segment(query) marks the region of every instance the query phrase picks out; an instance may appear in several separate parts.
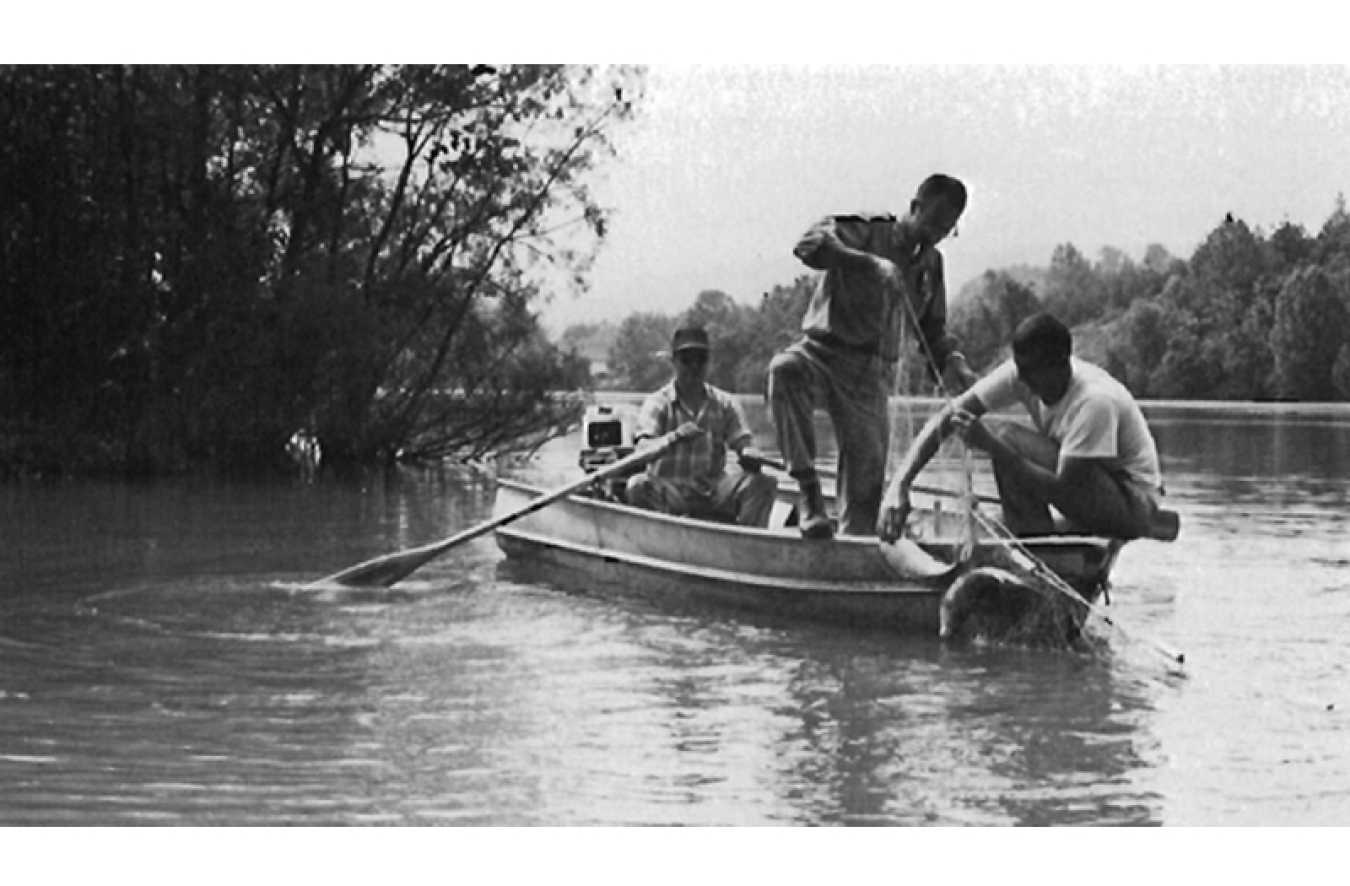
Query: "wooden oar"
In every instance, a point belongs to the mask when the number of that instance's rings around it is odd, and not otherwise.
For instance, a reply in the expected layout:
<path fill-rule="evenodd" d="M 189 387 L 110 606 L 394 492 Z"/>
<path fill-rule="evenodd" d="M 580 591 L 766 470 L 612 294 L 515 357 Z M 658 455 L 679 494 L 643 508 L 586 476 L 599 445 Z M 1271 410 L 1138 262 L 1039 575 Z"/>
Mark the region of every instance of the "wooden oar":
<path fill-rule="evenodd" d="M 656 440 L 654 445 L 637 452 L 561 488 L 533 500 L 529 504 L 507 514 L 499 516 L 441 541 L 384 555 L 348 568 L 315 582 L 310 586 L 389 587 L 404 579 L 426 563 L 456 546 L 483 535 L 594 484 L 625 473 L 657 459 L 674 446 L 703 432 L 695 425 L 689 423 Z"/>

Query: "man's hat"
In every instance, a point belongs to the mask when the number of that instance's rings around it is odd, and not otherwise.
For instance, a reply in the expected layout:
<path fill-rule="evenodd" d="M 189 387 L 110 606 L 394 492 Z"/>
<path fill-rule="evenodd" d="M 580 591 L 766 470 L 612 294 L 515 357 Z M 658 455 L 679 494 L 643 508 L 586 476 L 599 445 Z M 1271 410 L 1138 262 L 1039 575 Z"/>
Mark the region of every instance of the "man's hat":
<path fill-rule="evenodd" d="M 672 344 L 672 353 L 677 354 L 682 351 L 694 349 L 706 351 L 710 351 L 709 338 L 706 331 L 700 327 L 686 327 L 678 330 L 674 333 Z"/>

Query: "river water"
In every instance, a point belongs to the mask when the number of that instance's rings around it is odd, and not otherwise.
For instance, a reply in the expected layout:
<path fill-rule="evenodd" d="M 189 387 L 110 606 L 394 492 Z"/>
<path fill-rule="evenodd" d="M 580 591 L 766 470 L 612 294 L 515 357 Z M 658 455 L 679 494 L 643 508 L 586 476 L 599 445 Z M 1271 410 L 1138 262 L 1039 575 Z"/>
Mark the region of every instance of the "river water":
<path fill-rule="evenodd" d="M 18 484 L 0 487 L 0 824 L 787 825 L 1350 825 L 1350 408 L 1150 406 L 1172 501 L 1184 523 L 1178 543 L 1137 542 L 1124 549 L 1114 574 L 1107 648 L 1095 656 L 944 644 L 807 624 L 778 623 L 566 589 L 504 560 L 490 535 L 452 550 L 391 591 L 307 591 L 304 583 L 378 554 L 445 537 L 491 516 L 492 484 L 470 474 L 410 475 L 381 481 L 297 483 Z M 574 440 L 551 443 L 525 473 L 565 470 L 573 460 Z M 1169 668 L 1158 646 L 1184 651 L 1186 666 Z M 750 403 L 751 419 L 769 441 L 763 408 Z"/>

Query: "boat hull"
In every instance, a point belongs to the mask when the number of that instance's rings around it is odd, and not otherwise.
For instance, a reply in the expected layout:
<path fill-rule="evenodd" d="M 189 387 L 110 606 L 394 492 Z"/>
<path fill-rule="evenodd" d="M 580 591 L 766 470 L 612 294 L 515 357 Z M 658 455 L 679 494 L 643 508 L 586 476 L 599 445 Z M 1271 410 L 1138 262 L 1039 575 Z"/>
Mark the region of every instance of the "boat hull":
<path fill-rule="evenodd" d="M 938 635 L 941 603 L 952 578 L 918 578 L 898 573 L 886 559 L 876 538 L 839 538 L 829 541 L 805 541 L 794 528 L 753 529 L 644 511 L 611 501 L 572 496 L 506 524 L 495 531 L 499 546 L 508 557 L 546 580 L 597 593 L 621 592 L 663 600 L 697 601 L 775 616 Z M 1026 542 L 1035 555 L 1088 599 L 1094 599 L 1105 586 L 1120 543 L 1098 538 L 1059 537 Z M 500 481 L 495 511 L 499 517 L 522 508 L 543 492 L 511 481 Z M 1001 542 L 986 540 L 977 545 L 973 564 L 1005 562 L 1006 553 Z M 955 562 L 957 540 L 934 538 L 920 544 L 926 552 L 946 562 Z"/>

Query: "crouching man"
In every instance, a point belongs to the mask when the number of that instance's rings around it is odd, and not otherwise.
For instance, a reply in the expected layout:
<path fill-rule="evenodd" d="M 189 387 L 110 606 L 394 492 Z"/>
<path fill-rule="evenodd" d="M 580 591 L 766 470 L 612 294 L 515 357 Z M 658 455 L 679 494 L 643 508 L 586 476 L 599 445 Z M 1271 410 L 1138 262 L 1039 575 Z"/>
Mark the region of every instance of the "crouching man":
<path fill-rule="evenodd" d="M 968 444 L 987 453 L 992 459 L 1006 526 L 1019 537 L 1074 532 L 1132 539 L 1145 537 L 1170 540 L 1177 535 L 1176 513 L 1160 509 L 1163 490 L 1156 444 L 1138 403 L 1124 386 L 1099 367 L 1071 356 L 1072 342 L 1068 328 L 1052 315 L 1042 312 L 1020 323 L 1012 340 L 1013 358 L 993 370 L 930 420 L 918 434 L 887 491 L 877 525 L 878 534 L 887 542 L 900 537 L 910 512 L 910 486 L 950 433 L 960 432 Z M 981 416 L 1020 403 L 1025 407 L 1035 429 L 1004 422 L 992 427 Z M 1058 510 L 1063 519 L 1057 523 L 1049 508 Z"/>

